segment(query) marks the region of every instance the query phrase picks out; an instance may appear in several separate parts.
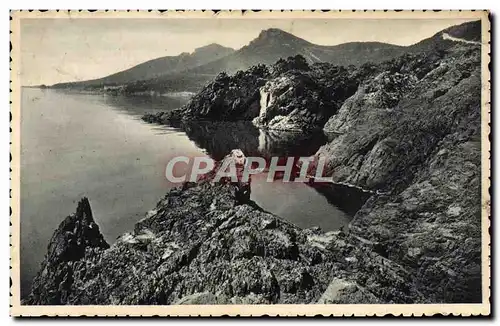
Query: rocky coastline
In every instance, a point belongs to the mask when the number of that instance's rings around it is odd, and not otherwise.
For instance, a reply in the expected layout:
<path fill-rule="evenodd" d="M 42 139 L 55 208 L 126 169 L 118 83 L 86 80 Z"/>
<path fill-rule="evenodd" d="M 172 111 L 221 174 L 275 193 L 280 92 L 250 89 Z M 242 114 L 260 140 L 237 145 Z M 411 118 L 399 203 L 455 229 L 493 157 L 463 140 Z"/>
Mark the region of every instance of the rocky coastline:
<path fill-rule="evenodd" d="M 245 120 L 265 129 L 335 132 L 335 136 L 313 155 L 328 158 L 328 175 L 338 182 L 351 184 L 374 192 L 355 215 L 347 230 L 324 232 L 318 229 L 301 229 L 262 209 L 246 197 L 239 196 L 236 185 L 213 183 L 209 180 L 170 190 L 147 217 L 137 223 L 133 231 L 122 236 L 110 246 L 104 241 L 92 216 L 89 201 L 84 198 L 79 204 L 76 213 L 66 218 L 54 234 L 44 261 L 25 304 L 203 304 L 330 303 L 472 303 L 482 301 L 481 284 L 481 50 L 478 44 L 446 42 L 446 47 L 435 47 L 425 52 L 408 54 L 381 64 L 366 64 L 360 67 L 338 67 L 325 63 L 310 65 L 300 56 L 292 57 L 270 66 L 259 65 L 231 76 L 222 73 L 181 109 L 142 117 L 147 122 L 166 123 L 202 120 L 231 121 Z"/>
<path fill-rule="evenodd" d="M 121 236 L 110 247 L 103 239 L 93 218 L 88 199 L 84 198 L 79 202 L 76 213 L 66 218 L 55 232 L 40 271 L 34 281 L 32 291 L 23 304 L 37 305 L 52 304 L 230 304 L 319 303 L 334 303 L 425 302 L 412 280 L 412 273 L 375 252 L 373 243 L 350 232 L 338 231 L 324 233 L 318 229 L 301 229 L 275 215 L 263 210 L 245 196 L 238 196 L 239 188 L 229 183 L 212 183 L 209 179 L 198 183 L 188 183 L 167 193 L 147 216 L 136 224 L 134 230 Z"/>

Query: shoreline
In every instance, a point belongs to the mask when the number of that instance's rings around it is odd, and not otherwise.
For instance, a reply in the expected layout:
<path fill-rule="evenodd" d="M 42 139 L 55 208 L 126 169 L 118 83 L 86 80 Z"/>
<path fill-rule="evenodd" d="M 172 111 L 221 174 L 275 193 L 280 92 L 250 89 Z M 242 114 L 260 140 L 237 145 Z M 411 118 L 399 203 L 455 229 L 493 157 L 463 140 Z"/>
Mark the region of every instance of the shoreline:
<path fill-rule="evenodd" d="M 127 93 L 123 93 L 110 90 L 109 91 L 100 89 L 98 90 L 89 90 L 74 88 L 62 88 L 47 86 L 48 87 L 34 86 L 23 86 L 20 88 L 26 88 L 44 90 L 62 91 L 63 92 L 80 94 L 103 95 L 115 96 L 134 97 L 139 97 L 137 98 L 146 97 L 156 98 L 167 97 L 185 99 L 189 99 L 194 96 L 197 92 L 187 91 L 180 91 L 166 92 L 150 91 Z"/>
<path fill-rule="evenodd" d="M 23 304 L 186 304 L 341 303 L 424 302 L 421 296 L 411 284 L 411 277 L 407 272 L 375 253 L 371 248 L 376 245 L 344 231 L 323 232 L 316 228 L 301 229 L 273 214 L 266 212 L 251 201 L 239 198 L 232 184 L 216 184 L 206 181 L 198 184 L 186 183 L 182 188 L 175 188 L 168 192 L 151 214 L 137 222 L 133 232 L 123 234 L 111 247 L 104 241 L 93 218 L 88 200 L 84 198 L 78 205 L 77 212 L 64 220 L 54 234 L 41 270 L 35 279 L 33 289 Z M 376 286 L 375 280 L 364 284 L 357 283 L 378 269 L 384 270 L 374 278 L 385 284 L 405 280 L 407 292 L 396 297 L 388 296 L 389 288 Z M 134 264 L 134 272 L 120 269 L 121 264 L 131 259 L 142 264 Z M 195 285 L 190 283 L 194 274 L 207 279 L 196 286 L 197 290 L 188 290 Z M 119 275 L 124 282 L 115 288 L 104 285 Z M 166 282 L 152 294 L 155 282 Z M 56 281 L 62 278 L 67 280 L 61 288 Z M 139 291 L 132 298 L 128 297 L 129 292 Z M 225 276 L 227 268 L 232 271 Z"/>

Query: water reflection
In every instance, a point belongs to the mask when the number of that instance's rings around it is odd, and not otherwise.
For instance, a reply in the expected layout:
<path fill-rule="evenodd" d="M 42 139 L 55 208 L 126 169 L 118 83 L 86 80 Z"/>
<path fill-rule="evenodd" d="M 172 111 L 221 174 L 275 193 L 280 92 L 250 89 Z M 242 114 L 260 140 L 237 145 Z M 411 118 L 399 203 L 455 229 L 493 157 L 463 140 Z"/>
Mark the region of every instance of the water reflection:
<path fill-rule="evenodd" d="M 268 159 L 273 156 L 284 157 L 304 157 L 314 155 L 320 147 L 339 135 L 336 134 L 326 134 L 322 132 L 308 133 L 289 131 L 264 130 L 256 127 L 249 121 L 223 122 L 198 121 L 177 123 L 170 125 L 156 125 L 152 128 L 156 134 L 166 134 L 182 132 L 199 148 L 215 160 L 221 160 L 233 149 L 239 148 L 248 156 L 259 156 Z M 135 117 L 139 117 L 147 113 L 171 110 L 180 107 L 189 100 L 185 97 L 129 97 L 104 95 L 99 99 L 105 104 Z M 354 215 L 368 199 L 370 194 L 351 187 L 341 185 L 322 183 L 308 184 L 331 204 L 350 216 Z M 273 197 L 278 201 L 284 201 L 283 192 L 289 191 L 288 197 L 293 197 L 293 186 L 280 183 L 273 185 L 274 189 L 271 196 L 271 188 L 263 184 L 256 184 L 252 186 L 254 195 L 261 198 L 261 202 L 266 201 L 268 197 Z M 261 192 L 267 196 L 261 196 L 256 192 Z M 300 201 L 308 198 L 295 198 Z M 273 212 L 279 215 L 278 210 Z M 300 220 L 296 224 L 300 224 Z"/>
<path fill-rule="evenodd" d="M 256 127 L 250 122 L 246 121 L 238 122 L 193 122 L 183 123 L 177 126 L 199 147 L 203 149 L 215 160 L 219 160 L 229 153 L 232 149 L 239 148 L 248 156 L 259 156 L 267 158 L 274 156 L 291 157 L 310 156 L 315 154 L 321 145 L 325 144 L 326 139 L 323 133 L 307 134 L 296 132 L 275 131 L 263 130 Z"/>
<path fill-rule="evenodd" d="M 237 148 L 242 149 L 247 156 L 259 156 L 268 159 L 273 156 L 286 157 L 304 157 L 314 155 L 320 147 L 328 141 L 327 135 L 320 133 L 306 133 L 282 131 L 272 131 L 259 129 L 249 122 L 190 122 L 176 125 L 176 128 L 180 128 L 195 144 L 215 160 L 220 160 L 233 149 Z M 322 183 L 307 184 L 327 199 L 327 201 L 348 215 L 353 216 L 361 207 L 371 195 L 356 188 L 336 184 Z M 274 187 L 284 187 L 275 183 Z M 252 185 L 252 189 L 256 189 L 256 185 Z M 304 200 L 303 197 L 297 200 Z M 278 194 L 273 194 L 278 197 Z"/>

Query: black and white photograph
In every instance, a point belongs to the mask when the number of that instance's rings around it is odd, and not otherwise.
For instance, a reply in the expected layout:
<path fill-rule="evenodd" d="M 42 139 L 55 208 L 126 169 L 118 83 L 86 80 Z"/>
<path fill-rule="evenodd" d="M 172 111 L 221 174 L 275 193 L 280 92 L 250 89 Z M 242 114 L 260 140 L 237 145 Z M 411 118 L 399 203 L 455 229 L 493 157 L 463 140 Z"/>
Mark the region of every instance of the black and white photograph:
<path fill-rule="evenodd" d="M 490 224 L 489 59 L 490 23 L 487 11 L 394 12 L 246 11 L 87 12 L 81 11 L 11 11 L 11 268 L 12 315 L 289 315 L 307 315 L 399 313 L 421 315 L 425 313 L 490 314 Z"/>

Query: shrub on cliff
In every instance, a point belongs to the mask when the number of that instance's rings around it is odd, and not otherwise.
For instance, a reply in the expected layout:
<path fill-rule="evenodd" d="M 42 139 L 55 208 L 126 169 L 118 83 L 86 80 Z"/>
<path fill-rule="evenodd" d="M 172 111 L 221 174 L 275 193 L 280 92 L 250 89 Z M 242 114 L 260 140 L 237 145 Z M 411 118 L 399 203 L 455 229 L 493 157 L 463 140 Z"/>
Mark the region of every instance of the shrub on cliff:
<path fill-rule="evenodd" d="M 310 67 L 304 57 L 300 55 L 291 56 L 286 59 L 281 58 L 273 65 L 271 69 L 273 77 L 277 77 L 286 72 L 295 70 L 300 71 L 309 71 Z"/>

